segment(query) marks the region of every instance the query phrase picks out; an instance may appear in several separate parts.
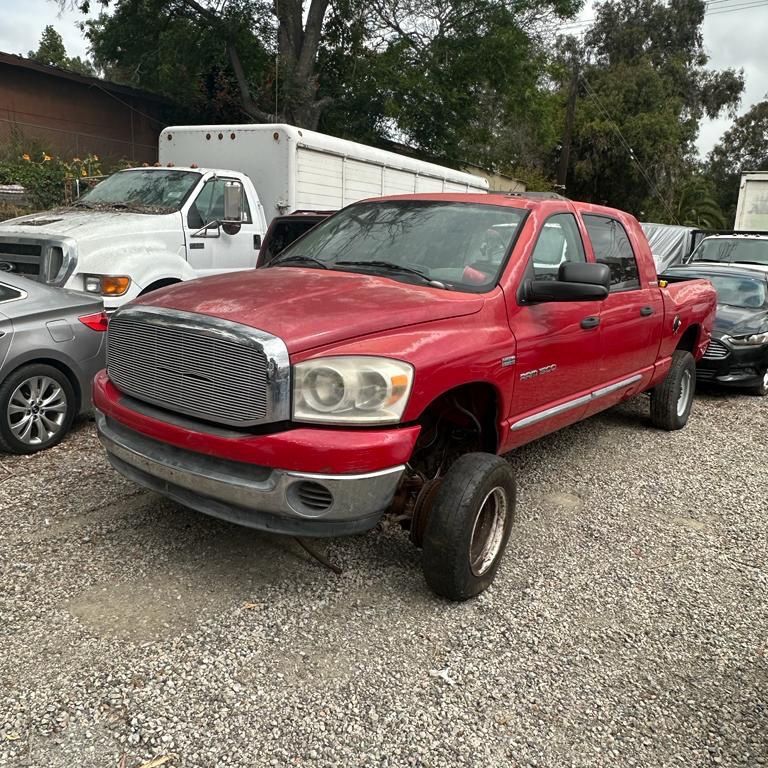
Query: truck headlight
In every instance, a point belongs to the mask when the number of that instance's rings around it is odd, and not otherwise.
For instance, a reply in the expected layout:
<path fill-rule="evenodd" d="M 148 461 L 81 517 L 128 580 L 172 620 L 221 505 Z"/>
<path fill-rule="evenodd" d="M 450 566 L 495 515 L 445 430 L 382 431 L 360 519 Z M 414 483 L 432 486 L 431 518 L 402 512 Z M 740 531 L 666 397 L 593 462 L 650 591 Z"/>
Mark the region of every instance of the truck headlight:
<path fill-rule="evenodd" d="M 375 424 L 394 423 L 399 422 L 406 407 L 413 380 L 413 367 L 408 363 L 387 358 L 363 356 L 338 356 L 312 359 L 293 366 L 293 419 L 297 421 L 335 423 Z"/>
<path fill-rule="evenodd" d="M 731 343 L 737 346 L 759 346 L 768 343 L 768 332 L 765 333 L 755 334 L 737 337 L 730 337 Z"/>
<path fill-rule="evenodd" d="M 87 292 L 96 293 L 105 296 L 123 296 L 128 290 L 131 283 L 130 277 L 126 276 L 98 275 L 99 274 L 86 274 L 84 277 L 84 287 Z"/>

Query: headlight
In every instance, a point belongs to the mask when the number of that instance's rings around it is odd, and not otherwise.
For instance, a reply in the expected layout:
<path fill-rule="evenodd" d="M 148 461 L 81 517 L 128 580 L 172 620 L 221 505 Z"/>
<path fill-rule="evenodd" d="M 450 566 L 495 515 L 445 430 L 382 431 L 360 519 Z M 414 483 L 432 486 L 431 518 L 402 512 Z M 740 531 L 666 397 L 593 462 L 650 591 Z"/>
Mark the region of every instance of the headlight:
<path fill-rule="evenodd" d="M 293 419 L 297 421 L 367 424 L 395 423 L 399 421 L 405 409 L 413 380 L 413 367 L 407 363 L 386 358 L 361 356 L 340 356 L 313 359 L 294 366 Z"/>
<path fill-rule="evenodd" d="M 84 276 L 84 284 L 86 292 L 97 293 L 106 296 L 123 296 L 128 290 L 131 283 L 130 277 L 126 276 L 96 275 L 88 274 Z"/>
<path fill-rule="evenodd" d="M 738 337 L 730 337 L 731 343 L 737 346 L 758 346 L 768 343 L 768 332 L 764 333 Z"/>

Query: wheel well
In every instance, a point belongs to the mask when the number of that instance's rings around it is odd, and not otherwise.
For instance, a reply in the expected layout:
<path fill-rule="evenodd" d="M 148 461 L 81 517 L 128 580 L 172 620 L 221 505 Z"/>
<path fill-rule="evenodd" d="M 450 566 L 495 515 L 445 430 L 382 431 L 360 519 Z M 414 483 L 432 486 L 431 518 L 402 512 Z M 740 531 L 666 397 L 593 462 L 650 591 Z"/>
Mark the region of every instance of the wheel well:
<path fill-rule="evenodd" d="M 62 374 L 66 376 L 72 387 L 74 392 L 77 406 L 75 412 L 76 416 L 80 412 L 82 403 L 82 392 L 77 377 L 68 366 L 56 359 L 42 358 L 35 358 L 24 362 L 8 373 L 9 376 L 15 373 L 19 370 L 29 365 L 38 365 L 36 364 L 48 365 L 59 370 Z"/>
<path fill-rule="evenodd" d="M 175 284 L 181 282 L 181 280 L 176 278 L 167 278 L 158 280 L 151 284 L 147 287 L 142 290 L 139 295 L 144 295 L 152 291 Z"/>
<path fill-rule="evenodd" d="M 431 477 L 437 466 L 449 463 L 462 453 L 473 451 L 497 452 L 498 444 L 497 426 L 498 396 L 496 391 L 490 384 L 478 382 L 457 387 L 444 393 L 434 400 L 422 413 L 418 420 L 422 431 L 414 451 L 414 462 L 421 464 L 420 471 Z"/>
<path fill-rule="evenodd" d="M 688 351 L 694 353 L 697 345 L 700 333 L 700 327 L 697 323 L 686 329 L 677 345 L 676 349 Z"/>

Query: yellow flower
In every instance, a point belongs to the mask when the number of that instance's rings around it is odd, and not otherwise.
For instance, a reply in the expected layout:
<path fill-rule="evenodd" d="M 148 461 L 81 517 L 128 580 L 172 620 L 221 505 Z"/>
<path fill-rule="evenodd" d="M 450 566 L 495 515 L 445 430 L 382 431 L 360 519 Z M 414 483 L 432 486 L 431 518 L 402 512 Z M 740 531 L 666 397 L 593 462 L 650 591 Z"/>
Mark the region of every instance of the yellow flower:
<path fill-rule="evenodd" d="M 45 161 L 46 162 L 51 160 L 52 159 L 51 156 L 50 156 L 45 153 L 43 153 L 43 161 Z"/>
<path fill-rule="evenodd" d="M 25 161 L 30 161 L 31 159 L 29 154 L 25 153 L 22 155 L 22 159 Z"/>
<path fill-rule="evenodd" d="M 84 167 L 81 171 L 81 175 L 82 177 L 86 177 L 88 174 L 86 169 Z"/>

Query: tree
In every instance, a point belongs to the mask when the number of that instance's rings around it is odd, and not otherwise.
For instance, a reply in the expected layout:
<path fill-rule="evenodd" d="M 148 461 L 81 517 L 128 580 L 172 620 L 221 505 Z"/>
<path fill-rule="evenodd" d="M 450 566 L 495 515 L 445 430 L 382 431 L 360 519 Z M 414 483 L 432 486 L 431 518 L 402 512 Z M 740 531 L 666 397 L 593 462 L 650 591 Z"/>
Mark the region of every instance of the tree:
<path fill-rule="evenodd" d="M 581 70 L 568 189 L 571 196 L 624 208 L 642 216 L 652 215 L 664 221 L 676 221 L 675 204 L 680 200 L 694 170 L 695 145 L 700 119 L 736 109 L 743 86 L 743 75 L 730 69 L 718 72 L 706 69 L 708 58 L 703 48 L 701 30 L 705 9 L 704 0 L 610 0 L 596 7 L 596 21 L 585 37 L 585 50 Z"/>
<path fill-rule="evenodd" d="M 94 67 L 87 60 L 83 61 L 78 57 L 68 57 L 61 35 L 50 24 L 44 28 L 37 51 L 28 51 L 28 58 L 41 63 L 74 71 L 86 75 L 95 75 Z"/>
<path fill-rule="evenodd" d="M 173 72 L 172 61 L 175 54 L 183 74 L 190 76 L 195 87 L 206 81 L 231 82 L 240 113 L 261 121 L 285 121 L 313 129 L 330 100 L 318 96 L 317 58 L 329 0 L 311 0 L 305 19 L 302 0 L 238 0 L 224 5 L 212 0 L 116 0 L 96 21 L 86 23 L 87 35 L 99 64 L 132 84 L 145 86 L 146 80 L 153 81 L 159 90 L 173 95 L 186 87 L 173 81 L 179 74 Z M 79 0 L 78 7 L 86 14 L 90 9 L 90 0 Z M 155 75 L 150 71 L 153 60 L 163 66 Z M 163 47 L 153 49 L 148 41 L 155 41 Z"/>
<path fill-rule="evenodd" d="M 731 128 L 725 132 L 717 146 L 710 153 L 707 160 L 707 174 L 717 192 L 717 198 L 728 219 L 733 223 L 738 196 L 740 176 L 743 172 L 751 171 L 768 170 L 768 100 L 757 103 L 744 115 L 735 119 Z"/>
<path fill-rule="evenodd" d="M 552 0 L 542 3 L 522 0 L 382 0 L 354 5 L 354 0 L 349 0 L 344 16 L 330 15 L 328 27 L 335 43 L 345 41 L 350 46 L 324 47 L 321 52 L 325 87 L 332 83 L 334 102 L 322 121 L 327 130 L 354 130 L 363 135 L 379 132 L 443 161 L 453 163 L 469 160 L 485 166 L 508 170 L 521 164 L 544 167 L 547 155 L 557 141 L 558 97 L 546 88 L 547 57 L 542 40 L 554 19 L 572 16 L 581 4 L 573 0 Z"/>

